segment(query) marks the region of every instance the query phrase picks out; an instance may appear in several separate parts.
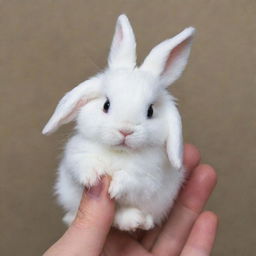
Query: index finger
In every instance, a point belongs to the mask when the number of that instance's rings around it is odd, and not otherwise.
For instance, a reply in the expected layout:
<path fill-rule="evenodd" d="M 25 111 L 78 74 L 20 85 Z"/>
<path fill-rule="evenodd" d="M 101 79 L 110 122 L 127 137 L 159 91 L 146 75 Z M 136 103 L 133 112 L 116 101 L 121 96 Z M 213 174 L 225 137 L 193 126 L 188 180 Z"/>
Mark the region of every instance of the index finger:
<path fill-rule="evenodd" d="M 199 164 L 200 160 L 200 154 L 198 150 L 194 145 L 190 144 L 185 144 L 184 147 L 184 155 L 183 160 L 186 171 L 186 177 L 189 178 L 195 167 Z M 141 240 L 142 245 L 147 249 L 151 249 L 157 237 L 161 230 L 161 228 L 159 227 L 154 228 L 154 229 L 147 232 L 142 235 L 140 240 Z"/>
<path fill-rule="evenodd" d="M 208 199 L 216 183 L 216 174 L 214 170 L 211 166 L 207 165 L 199 165 L 192 174 L 189 180 L 183 189 L 175 205 L 167 222 L 163 228 L 154 246 L 152 251 L 157 255 L 168 255 L 170 256 L 179 255 L 186 241 L 190 231 L 198 215 L 199 215 Z"/>

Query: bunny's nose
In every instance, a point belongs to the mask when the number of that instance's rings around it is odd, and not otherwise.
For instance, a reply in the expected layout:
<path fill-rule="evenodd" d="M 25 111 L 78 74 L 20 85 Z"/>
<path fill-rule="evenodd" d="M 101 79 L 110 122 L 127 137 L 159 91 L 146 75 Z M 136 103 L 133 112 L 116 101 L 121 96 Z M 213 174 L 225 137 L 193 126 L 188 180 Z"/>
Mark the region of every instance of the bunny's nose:
<path fill-rule="evenodd" d="M 135 132 L 131 130 L 127 130 L 123 129 L 118 131 L 120 132 L 120 133 L 125 136 L 125 137 L 134 133 Z"/>

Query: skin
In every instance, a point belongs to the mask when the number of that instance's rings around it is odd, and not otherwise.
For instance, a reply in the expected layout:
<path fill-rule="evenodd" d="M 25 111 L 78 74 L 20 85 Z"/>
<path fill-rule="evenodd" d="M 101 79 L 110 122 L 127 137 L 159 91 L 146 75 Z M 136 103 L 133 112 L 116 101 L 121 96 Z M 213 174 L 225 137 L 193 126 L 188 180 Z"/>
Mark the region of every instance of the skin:
<path fill-rule="evenodd" d="M 214 213 L 207 211 L 202 211 L 208 199 L 216 184 L 216 175 L 215 171 L 211 166 L 200 163 L 200 155 L 197 149 L 193 145 L 187 144 L 184 151 L 184 161 L 187 171 L 187 181 L 180 192 L 175 204 L 168 218 L 162 227 L 158 227 L 146 232 L 142 231 L 130 234 L 116 230 L 111 228 L 115 209 L 115 205 L 114 201 L 110 199 L 107 192 L 110 182 L 110 177 L 103 177 L 100 183 L 91 189 L 84 192 L 77 215 L 75 220 L 60 239 L 49 248 L 44 254 L 44 256 L 125 256 L 200 256 L 210 256 L 216 234 L 218 219 Z"/>

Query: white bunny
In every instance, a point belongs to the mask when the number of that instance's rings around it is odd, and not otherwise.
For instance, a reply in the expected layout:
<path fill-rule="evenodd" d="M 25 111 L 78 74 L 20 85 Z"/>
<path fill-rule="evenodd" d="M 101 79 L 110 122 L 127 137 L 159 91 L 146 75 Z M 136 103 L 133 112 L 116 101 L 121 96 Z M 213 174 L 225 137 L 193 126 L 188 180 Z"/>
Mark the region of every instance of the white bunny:
<path fill-rule="evenodd" d="M 51 118 L 43 130 L 43 134 L 50 134 L 63 124 L 76 120 L 75 134 L 68 140 L 59 168 L 58 176 L 55 188 L 60 203 L 67 212 L 63 219 L 68 225 L 72 222 L 78 208 L 84 186 L 88 187 L 94 185 L 99 177 L 105 174 L 112 176 L 112 180 L 109 190 L 110 196 L 116 200 L 117 208 L 113 225 L 121 230 L 150 229 L 161 222 L 169 211 L 184 179 L 181 120 L 173 98 L 166 89 L 171 84 L 179 78 L 186 65 L 189 56 L 192 39 L 195 29 L 190 26 L 174 37 L 163 42 L 153 48 L 140 67 L 136 67 L 136 44 L 134 34 L 128 19 L 124 14 L 118 18 L 108 61 L 108 67 L 101 73 L 80 84 L 65 95 L 61 100 Z"/>

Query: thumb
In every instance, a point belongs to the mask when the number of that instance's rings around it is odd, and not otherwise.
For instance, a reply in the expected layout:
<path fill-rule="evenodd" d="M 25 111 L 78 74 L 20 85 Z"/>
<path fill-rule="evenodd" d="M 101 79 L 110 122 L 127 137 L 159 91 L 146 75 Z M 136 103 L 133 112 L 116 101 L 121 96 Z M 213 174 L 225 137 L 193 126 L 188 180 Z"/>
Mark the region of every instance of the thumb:
<path fill-rule="evenodd" d="M 110 177 L 103 177 L 96 185 L 87 190 L 85 189 L 83 193 L 77 215 L 74 221 L 65 233 L 53 247 L 51 251 L 56 253 L 45 255 L 58 255 L 56 252 L 62 251 L 61 256 L 74 255 L 81 256 L 79 255 L 97 256 L 101 253 L 107 236 L 113 222 L 115 207 L 114 201 L 109 198 L 108 191 L 110 181 Z"/>
<path fill-rule="evenodd" d="M 110 181 L 110 177 L 106 176 L 100 179 L 97 184 L 88 189 L 85 189 L 83 193 L 78 211 L 76 217 L 74 221 L 71 225 L 71 227 L 77 228 L 85 230 L 90 230 L 90 235 L 92 231 L 93 232 L 102 233 L 107 233 L 109 230 L 113 220 L 114 214 L 114 201 L 110 199 L 108 192 Z"/>

